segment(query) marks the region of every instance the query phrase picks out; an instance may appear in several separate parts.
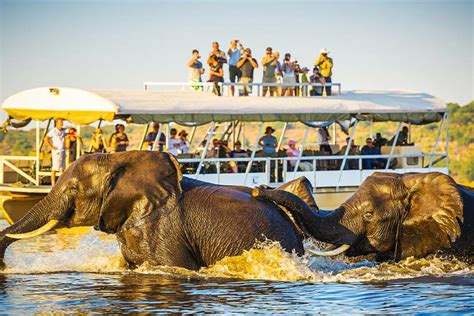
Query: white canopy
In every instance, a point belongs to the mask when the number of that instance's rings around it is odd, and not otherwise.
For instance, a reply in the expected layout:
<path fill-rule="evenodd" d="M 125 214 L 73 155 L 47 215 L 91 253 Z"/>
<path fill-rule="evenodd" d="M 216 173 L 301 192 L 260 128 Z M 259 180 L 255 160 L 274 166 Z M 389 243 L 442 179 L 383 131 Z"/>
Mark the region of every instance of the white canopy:
<path fill-rule="evenodd" d="M 136 123 L 144 123 L 152 121 L 165 122 L 189 122 L 202 123 L 212 121 L 229 121 L 233 120 L 250 121 L 314 121 L 345 120 L 355 117 L 362 120 L 387 121 L 402 121 L 417 124 L 424 124 L 440 120 L 447 107 L 444 102 L 428 94 L 422 93 L 395 91 L 350 91 L 330 97 L 276 97 L 272 98 L 254 97 L 219 97 L 207 92 L 193 91 L 170 92 L 135 90 L 83 90 L 59 88 L 59 95 L 52 95 L 51 88 L 39 88 L 22 92 L 9 98 L 4 102 L 3 107 L 13 118 L 23 119 L 30 117 L 37 119 L 45 119 L 49 117 L 61 117 L 83 123 L 94 117 L 110 120 L 111 110 L 118 117 L 127 118 Z M 83 113 L 95 113 L 84 120 L 80 119 Z M 39 115 L 38 110 L 45 112 Z"/>
<path fill-rule="evenodd" d="M 86 90 L 58 87 L 42 87 L 23 91 L 9 97 L 3 102 L 2 107 L 10 116 L 16 119 L 23 120 L 30 118 L 37 120 L 44 120 L 52 118 L 62 118 L 78 124 L 89 124 L 100 119 L 112 121 L 118 110 L 118 106 L 112 101 Z"/>

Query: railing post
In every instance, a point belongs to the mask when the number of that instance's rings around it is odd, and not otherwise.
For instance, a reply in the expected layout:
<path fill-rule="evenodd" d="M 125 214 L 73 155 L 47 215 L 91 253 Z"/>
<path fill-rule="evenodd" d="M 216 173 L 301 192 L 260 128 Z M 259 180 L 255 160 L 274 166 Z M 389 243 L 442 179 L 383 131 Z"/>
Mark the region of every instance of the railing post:
<path fill-rule="evenodd" d="M 437 137 L 435 143 L 430 159 L 428 169 L 428 171 L 431 171 L 432 166 L 434 158 L 434 156 L 436 153 L 442 131 L 444 127 L 446 117 L 446 113 L 445 113 L 442 118 L 442 119 L 439 130 L 438 129 Z"/>
<path fill-rule="evenodd" d="M 2 158 L 0 158 L 0 184 L 4 184 L 4 159 Z"/>
<path fill-rule="evenodd" d="M 304 148 L 306 144 L 307 139 L 310 129 L 309 125 L 306 129 L 303 140 L 301 145 L 301 149 L 299 154 L 294 168 L 294 172 L 293 179 L 295 179 L 301 159 L 301 158 L 303 154 Z"/>
<path fill-rule="evenodd" d="M 445 145 L 446 163 L 446 167 L 448 171 L 448 175 L 449 173 L 449 114 L 450 113 L 446 112 L 446 141 Z"/>
<path fill-rule="evenodd" d="M 158 146 L 162 132 L 163 128 L 163 124 L 160 124 L 159 130 L 158 131 L 154 142 L 151 150 L 154 151 L 155 151 L 157 146 Z"/>
<path fill-rule="evenodd" d="M 336 192 L 340 191 L 339 190 L 339 187 L 342 176 L 346 161 L 347 161 L 347 157 L 349 153 L 350 149 L 352 145 L 352 141 L 353 141 L 357 125 L 358 125 L 358 120 L 356 120 L 352 128 L 348 144 L 347 145 L 343 160 L 342 161 L 339 174 L 338 181 L 336 187 Z"/>
<path fill-rule="evenodd" d="M 390 152 L 389 157 L 387 160 L 386 167 L 385 165 L 385 170 L 389 170 L 388 169 L 390 165 L 390 162 L 393 156 L 394 152 L 398 139 L 399 134 L 402 124 L 402 122 L 399 122 L 394 139 Z"/>
<path fill-rule="evenodd" d="M 282 132 L 282 133 L 279 139 L 277 149 L 277 153 L 280 150 L 284 136 L 286 132 L 288 124 L 288 122 L 285 122 Z"/>
<path fill-rule="evenodd" d="M 246 169 L 243 185 L 245 185 L 248 177 L 248 175 L 251 169 L 257 148 L 258 148 L 259 140 L 262 134 L 264 125 L 264 122 L 262 122 L 260 126 L 259 130 L 255 143 L 251 156 Z"/>
<path fill-rule="evenodd" d="M 212 122 L 211 127 L 209 130 L 207 137 L 207 140 L 203 151 L 201 155 L 200 159 L 196 172 L 196 179 L 199 177 L 203 162 L 206 156 L 211 139 L 215 128 L 216 123 L 214 122 Z"/>
<path fill-rule="evenodd" d="M 140 150 L 142 150 L 144 142 L 148 133 L 149 128 L 152 123 L 147 123 L 145 127 L 144 132 L 141 139 L 137 149 Z"/>

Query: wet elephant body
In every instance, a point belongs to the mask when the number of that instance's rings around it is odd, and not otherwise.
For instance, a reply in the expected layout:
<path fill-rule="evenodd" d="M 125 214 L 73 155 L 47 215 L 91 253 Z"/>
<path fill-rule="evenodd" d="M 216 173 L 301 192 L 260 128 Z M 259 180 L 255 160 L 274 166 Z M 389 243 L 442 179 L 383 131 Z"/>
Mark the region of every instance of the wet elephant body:
<path fill-rule="evenodd" d="M 273 202 L 255 200 L 251 195 L 251 189 L 240 186 L 219 186 L 182 177 L 179 164 L 173 156 L 165 153 L 139 151 L 109 154 L 94 154 L 81 157 L 64 173 L 48 195 L 36 205 L 20 220 L 0 233 L 0 263 L 3 263 L 5 249 L 16 239 L 33 237 L 56 227 L 92 226 L 101 231 L 116 235 L 124 258 L 132 267 L 147 262 L 156 265 L 166 265 L 195 269 L 212 264 L 226 256 L 238 255 L 250 248 L 257 242 L 267 239 L 278 241 L 287 252 L 294 251 L 300 255 L 304 253 L 302 241 L 303 235 L 284 210 Z M 306 191 L 298 183 L 280 188 L 297 193 Z M 308 192 L 300 196 L 307 199 Z"/>
<path fill-rule="evenodd" d="M 470 261 L 474 253 L 474 196 L 473 189 L 459 185 L 449 176 L 435 172 L 420 174 L 415 173 L 401 174 L 376 172 L 365 180 L 353 196 L 332 212 L 322 212 L 306 204 L 293 194 L 276 190 L 255 189 L 255 196 L 261 199 L 266 199 L 287 207 L 310 233 L 316 239 L 336 245 L 342 251 L 332 251 L 331 254 L 338 254 L 344 252 L 349 256 L 376 254 L 379 260 L 391 259 L 400 260 L 411 256 L 421 257 L 441 251 L 465 257 Z M 325 252 L 316 254 L 325 256 Z"/>

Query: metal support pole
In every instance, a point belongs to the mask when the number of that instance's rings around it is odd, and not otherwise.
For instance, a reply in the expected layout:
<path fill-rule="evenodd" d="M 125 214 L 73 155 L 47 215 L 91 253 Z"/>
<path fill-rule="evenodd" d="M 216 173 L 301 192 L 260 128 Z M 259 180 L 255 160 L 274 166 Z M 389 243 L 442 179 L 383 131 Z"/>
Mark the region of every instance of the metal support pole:
<path fill-rule="evenodd" d="M 189 145 L 190 143 L 191 145 L 194 138 L 196 130 L 197 127 L 195 126 L 193 126 L 190 137 L 189 141 Z"/>
<path fill-rule="evenodd" d="M 446 112 L 446 141 L 445 145 L 446 161 L 446 165 L 449 175 L 449 114 L 450 113 Z"/>
<path fill-rule="evenodd" d="M 296 173 L 298 169 L 301 160 L 302 154 L 303 156 L 304 147 L 305 147 L 308 136 L 310 129 L 309 125 L 306 129 L 303 140 L 301 146 L 300 152 L 297 159 L 294 170 L 294 174 L 293 178 L 295 178 L 296 177 Z"/>
<path fill-rule="evenodd" d="M 250 172 L 253 161 L 255 157 L 256 151 L 258 147 L 260 138 L 261 138 L 262 132 L 263 132 L 264 122 L 262 122 L 260 126 L 259 130 L 255 143 L 250 159 L 247 166 L 243 183 L 243 185 L 245 185 L 248 177 L 249 172 Z M 270 166 L 267 165 L 268 169 Z"/>
<path fill-rule="evenodd" d="M 144 142 L 148 133 L 150 125 L 154 123 L 149 123 L 147 124 L 146 124 L 141 140 L 138 146 L 137 150 L 142 150 Z M 100 125 L 100 122 L 99 123 Z"/>
<path fill-rule="evenodd" d="M 370 137 L 371 139 L 375 138 L 373 136 L 373 119 L 371 119 L 370 122 Z"/>
<path fill-rule="evenodd" d="M 282 145 L 282 142 L 287 129 L 288 123 L 289 122 L 285 122 L 282 132 L 282 133 L 279 139 L 277 148 L 276 148 L 278 153 L 278 151 L 279 151 Z"/>
<path fill-rule="evenodd" d="M 81 135 L 81 125 L 78 125 L 77 128 L 77 132 L 78 136 L 76 142 L 76 155 L 75 159 L 78 160 L 81 155 L 81 149 L 82 147 L 80 135 Z"/>
<path fill-rule="evenodd" d="M 35 159 L 36 157 L 35 164 L 35 173 L 36 185 L 39 186 L 40 184 L 40 179 L 39 175 L 40 167 L 40 149 L 41 145 L 40 140 L 40 123 L 38 119 L 36 122 L 35 145 L 36 143 L 35 150 Z M 3 177 L 3 172 L 2 175 Z"/>
<path fill-rule="evenodd" d="M 166 149 L 167 151 L 169 147 L 170 131 L 170 123 L 166 123 L 166 138 L 165 143 Z"/>
<path fill-rule="evenodd" d="M 154 142 L 152 147 L 151 151 L 155 151 L 157 146 L 158 146 L 162 132 L 163 128 L 163 124 L 160 124 L 159 130 L 158 131 Z"/>
<path fill-rule="evenodd" d="M 428 168 L 429 170 L 427 171 L 431 171 L 432 166 L 434 158 L 434 156 L 436 153 L 440 138 L 445 123 L 446 113 L 443 116 L 440 126 L 439 131 L 438 129 L 437 137 L 435 143 L 430 159 Z"/>
<path fill-rule="evenodd" d="M 207 136 L 207 140 L 203 151 L 200 158 L 199 164 L 196 171 L 196 179 L 199 177 L 203 162 L 206 156 L 211 139 L 212 138 L 216 123 L 214 122 L 212 122 L 212 123 Z"/>
<path fill-rule="evenodd" d="M 344 157 L 341 164 L 338 180 L 336 187 L 336 191 L 338 192 L 339 191 L 339 187 L 343 172 L 345 164 L 347 160 L 347 157 L 349 153 L 350 149 L 352 145 L 352 141 L 353 141 L 357 125 L 358 125 L 358 120 L 355 121 L 350 134 L 349 141 L 346 148 L 344 155 Z"/>
<path fill-rule="evenodd" d="M 337 144 L 336 139 L 336 121 L 334 121 L 334 123 L 332 125 L 333 129 L 332 127 L 333 137 L 333 144 L 335 145 Z"/>
<path fill-rule="evenodd" d="M 389 157 L 387 160 L 386 167 L 385 165 L 385 170 L 389 170 L 388 169 L 390 165 L 390 162 L 393 156 L 398 139 L 399 133 L 401 129 L 402 125 L 402 122 L 399 122 L 394 139 L 393 143 L 392 144 L 390 152 Z"/>

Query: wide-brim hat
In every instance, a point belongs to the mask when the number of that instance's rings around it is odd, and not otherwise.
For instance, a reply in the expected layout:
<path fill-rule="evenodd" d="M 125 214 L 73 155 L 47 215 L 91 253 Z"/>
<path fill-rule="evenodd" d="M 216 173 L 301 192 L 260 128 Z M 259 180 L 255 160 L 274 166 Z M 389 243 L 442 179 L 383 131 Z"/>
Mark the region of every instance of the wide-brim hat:
<path fill-rule="evenodd" d="M 292 140 L 289 140 L 288 143 L 288 145 L 296 145 L 296 141 Z"/>
<path fill-rule="evenodd" d="M 273 132 L 271 133 L 275 132 L 275 128 L 274 130 L 271 126 L 267 126 L 265 131 L 268 132 L 270 130 Z"/>
<path fill-rule="evenodd" d="M 181 130 L 178 135 L 179 136 L 187 136 L 188 134 L 185 130 Z"/>
<path fill-rule="evenodd" d="M 329 50 L 326 48 L 322 48 L 320 51 L 321 54 L 329 54 Z"/>

